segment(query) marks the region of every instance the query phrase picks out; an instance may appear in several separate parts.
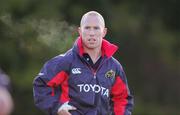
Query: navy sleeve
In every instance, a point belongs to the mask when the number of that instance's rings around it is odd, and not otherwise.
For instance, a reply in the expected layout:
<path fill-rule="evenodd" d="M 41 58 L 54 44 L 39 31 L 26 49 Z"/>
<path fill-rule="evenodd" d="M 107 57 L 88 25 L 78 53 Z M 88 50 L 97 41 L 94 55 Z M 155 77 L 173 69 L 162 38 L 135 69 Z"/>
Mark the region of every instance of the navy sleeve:
<path fill-rule="evenodd" d="M 48 86 L 48 84 L 58 73 L 62 71 L 66 71 L 67 67 L 67 63 L 65 66 L 65 61 L 61 59 L 60 60 L 56 59 L 54 59 L 49 61 L 48 61 L 41 70 L 37 77 L 34 79 L 33 84 L 33 93 L 35 104 L 36 106 L 50 115 L 56 115 L 58 110 L 58 108 L 63 104 L 59 101 L 60 99 L 61 91 L 61 87 L 58 85 L 52 88 L 53 87 Z M 64 79 L 65 76 L 58 76 L 63 79 Z M 54 93 L 54 95 L 51 94 Z"/>
<path fill-rule="evenodd" d="M 114 106 L 114 111 L 115 115 L 131 115 L 132 110 L 133 106 L 133 97 L 130 92 L 128 85 L 126 76 L 124 71 L 121 65 L 118 64 L 118 67 L 116 75 L 116 79 L 111 91 L 113 104 Z"/>

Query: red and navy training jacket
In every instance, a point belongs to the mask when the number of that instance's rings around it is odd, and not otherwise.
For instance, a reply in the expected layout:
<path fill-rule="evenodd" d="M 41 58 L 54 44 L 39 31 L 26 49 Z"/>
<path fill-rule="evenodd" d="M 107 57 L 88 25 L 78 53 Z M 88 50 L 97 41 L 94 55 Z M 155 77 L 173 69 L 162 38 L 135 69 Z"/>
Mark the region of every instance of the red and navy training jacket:
<path fill-rule="evenodd" d="M 57 56 L 45 63 L 45 64 L 38 75 L 34 80 L 33 85 L 33 90 L 35 103 L 37 107 L 43 110 L 50 115 L 56 115 L 59 107 L 65 102 L 69 101 L 69 104 L 75 106 L 77 110 L 70 111 L 72 115 L 131 115 L 133 104 L 133 98 L 129 90 L 127 82 L 126 76 L 120 63 L 114 58 L 111 56 L 117 51 L 117 46 L 114 45 L 103 39 L 102 44 L 102 60 L 96 70 L 92 69 L 85 61 L 83 57 L 82 39 L 79 37 L 76 41 L 72 49 L 71 49 L 64 54 Z"/>

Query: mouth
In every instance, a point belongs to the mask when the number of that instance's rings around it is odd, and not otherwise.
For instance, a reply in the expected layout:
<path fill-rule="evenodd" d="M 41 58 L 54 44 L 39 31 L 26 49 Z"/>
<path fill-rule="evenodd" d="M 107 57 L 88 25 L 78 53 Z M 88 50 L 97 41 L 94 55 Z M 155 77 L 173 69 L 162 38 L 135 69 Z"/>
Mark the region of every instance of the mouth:
<path fill-rule="evenodd" d="M 94 38 L 89 38 L 88 41 L 91 42 L 95 42 L 97 40 Z"/>

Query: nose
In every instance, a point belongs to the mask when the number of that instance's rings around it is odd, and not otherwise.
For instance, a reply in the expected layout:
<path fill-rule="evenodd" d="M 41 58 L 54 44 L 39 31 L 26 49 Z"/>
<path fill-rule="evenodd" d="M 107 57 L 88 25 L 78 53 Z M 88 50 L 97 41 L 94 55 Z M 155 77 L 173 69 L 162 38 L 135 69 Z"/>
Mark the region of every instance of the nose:
<path fill-rule="evenodd" d="M 89 34 L 91 37 L 95 35 L 95 33 L 93 29 L 91 29 L 89 33 Z"/>

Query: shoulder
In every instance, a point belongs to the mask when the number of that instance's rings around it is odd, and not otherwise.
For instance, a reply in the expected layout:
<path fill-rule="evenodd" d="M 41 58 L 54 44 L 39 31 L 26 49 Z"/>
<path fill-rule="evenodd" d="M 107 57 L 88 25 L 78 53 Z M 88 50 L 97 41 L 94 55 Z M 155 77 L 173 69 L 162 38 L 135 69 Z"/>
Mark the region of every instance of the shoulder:
<path fill-rule="evenodd" d="M 116 67 L 116 76 L 119 76 L 121 80 L 124 80 L 122 81 L 126 82 L 126 75 L 124 71 L 123 67 L 120 62 L 116 59 L 112 57 L 112 59 Z"/>
<path fill-rule="evenodd" d="M 8 89 L 9 88 L 10 80 L 7 74 L 5 74 L 0 68 L 0 87 L 4 87 Z"/>
<path fill-rule="evenodd" d="M 113 66 L 117 67 L 116 68 L 116 72 L 122 76 L 123 73 L 124 75 L 124 70 L 122 64 L 119 62 L 121 61 L 119 61 L 113 57 L 111 57 L 111 62 L 112 60 Z"/>
<path fill-rule="evenodd" d="M 44 67 L 46 68 L 53 69 L 64 68 L 64 69 L 68 68 L 72 61 L 73 57 L 72 50 L 71 49 L 66 52 L 66 53 L 58 55 L 52 58 L 46 62 L 45 61 Z"/>
<path fill-rule="evenodd" d="M 121 61 L 119 61 L 113 57 L 110 58 L 110 59 L 113 64 L 117 67 L 120 68 L 118 67 L 122 68 L 122 66 L 120 62 Z"/>

